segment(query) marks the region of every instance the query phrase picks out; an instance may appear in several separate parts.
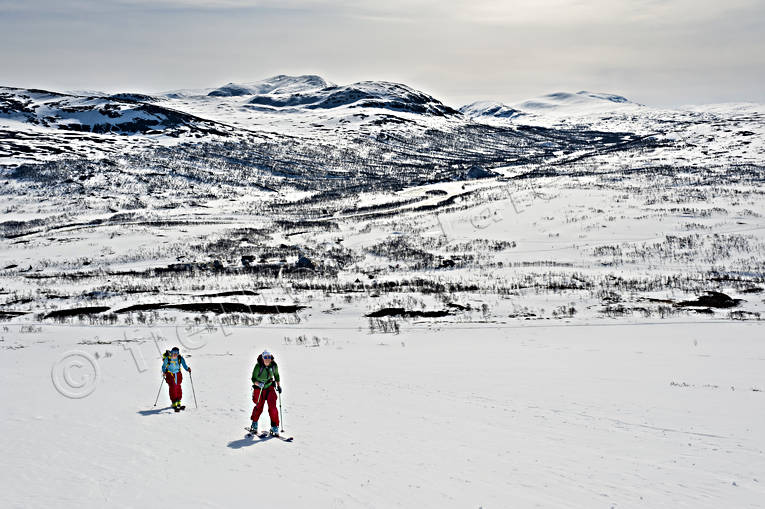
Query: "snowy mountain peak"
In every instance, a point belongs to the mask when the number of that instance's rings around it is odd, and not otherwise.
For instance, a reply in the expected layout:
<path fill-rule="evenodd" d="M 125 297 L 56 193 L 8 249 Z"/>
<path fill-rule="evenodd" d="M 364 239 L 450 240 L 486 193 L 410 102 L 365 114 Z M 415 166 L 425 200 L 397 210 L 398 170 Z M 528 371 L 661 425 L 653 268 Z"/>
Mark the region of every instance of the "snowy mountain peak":
<path fill-rule="evenodd" d="M 620 95 L 601 93 L 595 93 L 587 91 L 578 91 L 576 95 L 590 98 L 599 100 L 603 100 L 612 102 L 617 103 L 633 103 L 628 99 Z"/>
<path fill-rule="evenodd" d="M 549 94 L 514 105 L 514 107 L 525 112 L 541 113 L 546 112 L 556 112 L 577 113 L 607 110 L 629 106 L 641 106 L 620 95 L 601 93 L 597 93 L 586 91 L 580 91 L 576 93 L 558 92 Z"/>
<path fill-rule="evenodd" d="M 302 75 L 298 76 L 279 75 L 254 82 L 241 84 L 231 83 L 210 91 L 207 95 L 214 97 L 229 97 L 255 95 L 270 94 L 291 94 L 322 89 L 332 85 L 319 76 L 315 75 Z"/>
<path fill-rule="evenodd" d="M 382 81 L 363 81 L 347 85 L 329 85 L 324 88 L 285 93 L 280 89 L 267 93 L 256 95 L 248 101 L 249 105 L 270 110 L 301 108 L 308 110 L 342 108 L 380 108 L 403 112 L 441 116 L 459 113 L 431 96 L 402 84 Z"/>
<path fill-rule="evenodd" d="M 613 94 L 584 91 L 580 91 L 575 93 L 565 92 L 552 93 L 511 106 L 495 101 L 478 101 L 461 107 L 459 111 L 470 118 L 497 119 L 511 119 L 526 115 L 539 115 L 549 113 L 561 113 L 570 114 L 600 112 L 622 108 L 626 106 L 641 106 L 622 96 Z"/>
<path fill-rule="evenodd" d="M 507 118 L 514 118 L 523 115 L 523 112 L 499 102 L 493 101 L 477 101 L 459 108 L 460 112 L 469 117 L 484 117 Z"/>

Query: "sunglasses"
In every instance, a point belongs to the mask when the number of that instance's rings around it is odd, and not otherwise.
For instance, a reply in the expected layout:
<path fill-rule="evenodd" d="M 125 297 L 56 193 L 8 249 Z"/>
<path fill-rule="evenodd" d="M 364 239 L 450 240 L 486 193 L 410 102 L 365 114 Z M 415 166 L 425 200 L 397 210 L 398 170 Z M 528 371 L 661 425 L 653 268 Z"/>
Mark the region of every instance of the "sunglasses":
<path fill-rule="evenodd" d="M 263 358 L 264 360 L 269 359 L 269 360 L 273 359 L 273 356 L 269 355 L 265 355 L 267 356 L 263 356 Z"/>

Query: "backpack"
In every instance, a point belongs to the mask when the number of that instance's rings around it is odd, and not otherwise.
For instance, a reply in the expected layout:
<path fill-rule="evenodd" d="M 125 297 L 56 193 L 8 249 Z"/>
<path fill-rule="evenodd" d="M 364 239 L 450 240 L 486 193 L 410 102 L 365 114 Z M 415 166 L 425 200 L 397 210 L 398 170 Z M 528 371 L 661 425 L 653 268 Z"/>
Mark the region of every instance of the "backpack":
<path fill-rule="evenodd" d="M 169 361 L 171 358 L 171 352 L 170 350 L 166 350 L 162 355 L 163 364 L 167 359 Z M 178 361 L 179 363 L 182 358 L 182 355 L 179 353 L 178 357 Z"/>

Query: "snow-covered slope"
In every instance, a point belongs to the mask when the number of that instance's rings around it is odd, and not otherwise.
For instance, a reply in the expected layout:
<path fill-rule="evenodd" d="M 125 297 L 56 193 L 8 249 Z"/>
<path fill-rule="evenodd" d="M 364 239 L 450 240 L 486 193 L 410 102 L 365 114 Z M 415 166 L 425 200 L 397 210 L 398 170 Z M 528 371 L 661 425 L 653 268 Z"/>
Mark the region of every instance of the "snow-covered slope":
<path fill-rule="evenodd" d="M 229 126 L 163 105 L 158 98 L 137 94 L 118 94 L 110 96 L 79 96 L 32 89 L 0 88 L 0 167 L 61 160 L 72 158 L 96 159 L 115 154 L 138 153 L 153 147 L 175 145 L 190 140 L 229 138 L 233 132 Z"/>
<path fill-rule="evenodd" d="M 291 76 L 281 75 L 245 84 L 230 84 L 214 89 L 151 95 L 131 93 L 78 96 L 35 90 L 0 88 L 0 167 L 72 159 L 141 157 L 151 166 L 167 168 L 167 159 L 184 166 L 184 173 L 208 180 L 206 166 L 229 167 L 235 164 L 239 181 L 271 186 L 274 177 L 282 183 L 294 177 L 301 187 L 352 185 L 402 185 L 463 178 L 475 166 L 493 170 L 536 162 L 556 163 L 618 152 L 624 161 L 640 154 L 641 164 L 651 164 L 657 152 L 642 149 L 662 145 L 660 158 L 702 162 L 714 152 L 716 162 L 757 163 L 765 149 L 758 141 L 762 115 L 755 105 L 721 105 L 670 110 L 645 107 L 618 95 L 586 92 L 550 94 L 513 107 L 490 101 L 475 102 L 456 111 L 431 96 L 399 83 L 365 81 L 347 85 L 334 85 L 315 75 Z"/>
<path fill-rule="evenodd" d="M 624 134 L 509 126 L 488 126 L 453 109 L 429 95 L 402 84 L 379 81 L 365 81 L 347 85 L 333 85 L 316 76 L 277 76 L 245 85 L 230 84 L 204 93 L 178 92 L 155 96 L 127 93 L 104 96 L 79 96 L 6 88 L 3 113 L 0 117 L 0 167 L 80 158 L 71 167 L 83 167 L 96 158 L 131 159 L 127 166 L 134 166 L 136 157 L 158 174 L 198 178 L 203 182 L 223 180 L 267 188 L 287 185 L 287 181 L 302 189 L 352 186 L 399 187 L 432 181 L 462 179 L 473 174 L 492 175 L 486 171 L 470 172 L 475 166 L 488 170 L 504 165 L 546 159 L 600 145 L 606 146 L 621 140 Z M 45 170 L 60 176 L 61 166 Z M 178 189 L 185 189 L 188 183 L 178 182 Z"/>
<path fill-rule="evenodd" d="M 761 327 L 750 324 L 665 324 L 588 326 L 448 327 L 404 326 L 398 335 L 370 335 L 336 322 L 323 327 L 199 328 L 184 347 L 177 339 L 186 327 L 45 327 L 3 332 L 0 354 L 0 394 L 6 406 L 0 426 L 3 507 L 118 507 L 252 508 L 529 508 L 668 507 L 688 509 L 759 508 L 762 504 L 765 437 L 757 425 L 765 420 L 761 359 L 765 354 Z M 276 353 L 283 382 L 282 405 L 285 435 L 295 436 L 293 443 L 243 438 L 252 408 L 250 376 L 256 355 L 265 347 Z M 169 408 L 167 385 L 160 385 L 159 349 L 180 345 L 192 369 L 196 409 L 189 376 L 184 372 L 183 392 L 186 411 L 176 415 Z M 69 399 L 56 390 L 54 382 L 67 394 L 93 393 L 81 399 Z M 152 406 L 159 387 L 159 404 Z"/>
<path fill-rule="evenodd" d="M 198 129 L 205 132 L 210 131 L 211 123 L 186 113 L 175 111 L 153 104 L 156 100 L 150 96 L 130 94 L 119 94 L 108 97 L 92 96 L 74 96 L 39 90 L 0 88 L 0 121 L 13 121 L 46 128 L 97 133 L 140 134 L 151 134 L 162 133 L 166 135 L 178 134 L 182 130 Z"/>

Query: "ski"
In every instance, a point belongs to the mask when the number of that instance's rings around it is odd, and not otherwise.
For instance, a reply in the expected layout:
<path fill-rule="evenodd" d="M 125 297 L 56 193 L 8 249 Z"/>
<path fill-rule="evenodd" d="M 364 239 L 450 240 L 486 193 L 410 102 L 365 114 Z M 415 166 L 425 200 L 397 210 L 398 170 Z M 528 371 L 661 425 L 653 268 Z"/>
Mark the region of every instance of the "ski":
<path fill-rule="evenodd" d="M 253 433 L 251 429 L 249 427 L 245 427 L 244 430 L 248 432 L 245 436 L 245 438 L 249 437 L 252 438 L 256 437 L 262 439 L 269 436 L 269 434 L 267 433 Z"/>
<path fill-rule="evenodd" d="M 287 437 L 280 435 L 271 434 L 270 432 L 265 432 L 259 436 L 262 436 L 260 437 L 276 438 L 286 442 L 292 442 L 294 438 L 295 437 Z"/>
<path fill-rule="evenodd" d="M 286 442 L 292 442 L 294 439 L 294 437 L 286 437 L 279 435 L 273 435 L 269 432 L 263 432 L 256 434 L 252 433 L 250 428 L 245 427 L 244 429 L 248 432 L 244 437 L 257 437 L 261 440 L 271 438 L 276 438 Z"/>
<path fill-rule="evenodd" d="M 185 410 L 186 406 L 185 405 L 181 405 L 181 406 L 173 408 L 176 413 L 181 412 L 179 411 Z"/>

